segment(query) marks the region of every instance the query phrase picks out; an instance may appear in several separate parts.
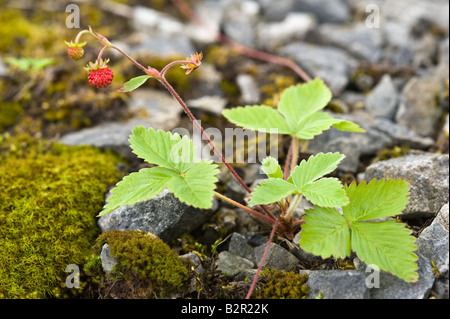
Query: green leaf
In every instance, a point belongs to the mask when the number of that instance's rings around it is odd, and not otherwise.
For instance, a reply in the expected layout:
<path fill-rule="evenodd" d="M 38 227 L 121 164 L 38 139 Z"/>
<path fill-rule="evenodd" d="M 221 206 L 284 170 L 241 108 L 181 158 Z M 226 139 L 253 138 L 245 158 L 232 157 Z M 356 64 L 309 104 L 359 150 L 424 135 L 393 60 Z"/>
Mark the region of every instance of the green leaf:
<path fill-rule="evenodd" d="M 174 134 L 160 130 L 156 131 L 150 127 L 146 129 L 143 127 L 135 127 L 129 140 L 134 153 L 139 157 L 145 160 L 150 164 L 154 164 L 174 170 L 180 173 L 185 172 L 192 164 L 196 157 L 196 147 L 194 147 L 193 142 L 186 136 L 182 137 L 178 134 Z"/>
<path fill-rule="evenodd" d="M 142 170 L 125 177 L 112 191 L 113 195 L 109 199 L 100 215 L 106 214 L 121 206 L 130 205 L 153 197 L 161 192 L 164 188 L 168 188 L 179 200 L 189 205 L 199 208 L 211 208 L 218 171 L 217 166 L 211 162 L 202 162 L 194 163 L 195 157 L 195 148 L 192 141 L 185 137 L 160 130 L 156 131 L 152 128 L 135 127 L 129 139 L 134 152 L 151 164 L 155 164 L 160 166 Z"/>
<path fill-rule="evenodd" d="M 357 124 L 350 121 L 342 120 L 338 120 L 340 121 L 336 123 L 332 126 L 339 130 L 343 131 L 354 132 L 361 132 L 359 133 L 367 132 Z"/>
<path fill-rule="evenodd" d="M 218 180 L 216 176 L 219 172 L 216 165 L 209 162 L 197 162 L 184 173 L 170 180 L 168 186 L 169 190 L 181 201 L 194 207 L 207 209 L 212 207 L 212 202 L 214 195 L 215 184 Z"/>
<path fill-rule="evenodd" d="M 314 182 L 304 185 L 300 190 L 304 197 L 314 204 L 323 207 L 338 207 L 347 205 L 349 201 L 344 190 L 342 185 L 337 178 L 323 178 Z"/>
<path fill-rule="evenodd" d="M 411 236 L 411 231 L 406 228 L 404 224 L 397 223 L 392 219 L 387 221 L 375 223 L 371 222 L 359 222 L 351 225 L 352 237 L 352 247 L 360 259 L 364 261 L 367 265 L 374 264 L 383 270 L 394 274 L 408 282 L 414 282 L 418 280 L 417 267 L 416 260 L 419 258 L 412 252 L 418 249 L 415 243 L 415 237 Z"/>
<path fill-rule="evenodd" d="M 381 179 L 378 183 L 375 178 L 367 185 L 365 180 L 358 185 L 354 182 L 346 188 L 346 193 L 350 200 L 350 204 L 343 209 L 343 213 L 346 219 L 351 222 L 375 219 L 380 218 L 398 215 L 404 210 L 409 200 L 409 186 L 407 182 L 400 180 L 388 179 L 390 180 Z"/>
<path fill-rule="evenodd" d="M 350 230 L 345 219 L 333 208 L 328 208 L 316 207 L 315 209 L 306 211 L 307 215 L 303 218 L 306 223 L 302 225 L 302 229 L 300 241 L 300 247 L 306 251 L 322 257 L 323 258 L 327 258 L 333 255 L 335 258 L 344 258 L 350 255 L 351 251 L 351 239 Z"/>
<path fill-rule="evenodd" d="M 308 161 L 304 160 L 302 161 L 299 166 L 295 167 L 293 174 L 291 176 L 293 182 L 298 189 L 302 189 L 303 186 L 314 181 L 323 176 L 330 173 L 336 169 L 340 162 L 344 159 L 345 155 L 338 153 L 319 153 L 319 154 L 309 157 Z"/>
<path fill-rule="evenodd" d="M 148 79 L 152 77 L 153 76 L 147 75 L 143 75 L 141 76 L 140 76 L 133 78 L 125 83 L 124 84 L 118 91 L 119 92 L 125 93 L 130 92 L 136 89 L 145 83 Z"/>
<path fill-rule="evenodd" d="M 321 79 L 318 78 L 306 83 L 293 86 L 285 90 L 282 95 L 277 109 L 282 113 L 289 124 L 292 132 L 299 132 L 298 128 L 303 119 L 307 118 L 310 115 L 326 107 L 332 98 L 332 94 L 331 92 Z"/>
<path fill-rule="evenodd" d="M 296 187 L 292 184 L 282 179 L 276 178 L 269 178 L 258 185 L 251 194 L 250 200 L 248 204 L 251 207 L 257 205 L 263 205 L 273 203 L 278 201 L 286 197 L 296 191 Z"/>
<path fill-rule="evenodd" d="M 109 213 L 118 208 L 124 206 L 132 205 L 142 201 L 147 200 L 160 193 L 165 188 L 167 184 L 173 177 L 173 172 L 167 169 L 158 167 L 152 168 L 145 168 L 124 177 L 122 181 L 118 182 L 115 188 L 111 190 L 112 195 L 108 199 L 108 204 L 105 205 L 103 210 L 100 212 L 99 217 Z"/>
<path fill-rule="evenodd" d="M 268 177 L 275 178 L 283 178 L 283 176 L 280 165 L 276 159 L 272 157 L 268 157 L 263 160 L 262 164 L 262 168 Z"/>
<path fill-rule="evenodd" d="M 276 160 L 272 158 L 266 158 L 263 162 L 263 169 L 270 178 L 263 182 L 251 193 L 250 205 L 265 204 L 276 202 L 289 195 L 296 193 L 302 194 L 310 201 L 314 204 L 325 207 L 333 207 L 342 206 L 348 204 L 348 199 L 341 183 L 335 178 L 324 178 L 317 180 L 335 169 L 345 155 L 337 153 L 320 153 L 315 156 L 311 156 L 307 161 L 303 160 L 298 167 L 296 166 L 292 175 L 287 181 L 282 179 L 282 174 L 281 169 Z"/>
<path fill-rule="evenodd" d="M 330 114 L 323 112 L 315 112 L 306 117 L 301 120 L 297 126 L 296 130 L 294 134 L 297 138 L 307 140 L 313 139 L 317 135 L 321 134 L 324 131 L 330 129 L 330 127 L 336 123 L 340 122 L 341 120 L 333 118 Z"/>
<path fill-rule="evenodd" d="M 180 201 L 197 208 L 211 208 L 214 194 L 215 184 L 218 181 L 216 176 L 219 172 L 216 165 L 209 162 L 197 162 L 184 173 L 179 173 L 173 170 L 162 167 L 157 167 L 141 169 L 139 172 L 132 173 L 119 182 L 112 191 L 112 195 L 108 199 L 108 203 L 99 215 L 100 216 L 107 214 L 120 207 L 125 206 L 133 205 L 139 202 L 150 199 L 166 188 L 168 188 Z"/>
<path fill-rule="evenodd" d="M 271 129 L 277 130 L 278 134 L 284 134 L 294 136 L 300 139 L 309 140 L 329 129 L 333 126 L 340 130 L 355 132 L 366 132 L 357 125 L 357 124 L 339 119 L 336 119 L 331 115 L 325 112 L 319 111 L 325 108 L 332 98 L 331 92 L 321 79 L 315 79 L 306 83 L 290 87 L 285 90 L 282 95 L 277 110 L 265 105 L 259 105 L 240 107 L 224 110 L 223 115 L 231 122 L 246 129 L 250 129 L 262 132 L 270 132 Z"/>
<path fill-rule="evenodd" d="M 417 266 L 415 262 L 418 257 L 413 253 L 417 248 L 415 244 L 415 237 L 411 236 L 411 231 L 406 228 L 404 224 L 398 223 L 394 220 L 389 220 L 380 222 L 373 219 L 398 215 L 406 206 L 408 202 L 409 187 L 407 183 L 400 180 L 380 180 L 379 182 L 375 179 L 368 184 L 364 181 L 357 185 L 353 183 L 344 189 L 346 189 L 350 204 L 342 208 L 343 215 L 339 214 L 336 209 L 318 207 L 308 211 L 304 219 L 305 223 L 302 227 L 300 245 L 304 250 L 326 258 L 332 255 L 339 258 L 349 255 L 348 247 L 355 251 L 359 258 L 369 265 L 373 264 L 378 266 L 381 270 L 387 271 L 409 282 L 417 281 Z"/>
<path fill-rule="evenodd" d="M 9 57 L 5 59 L 5 61 L 14 66 L 26 72 L 35 71 L 37 71 L 46 67 L 50 65 L 54 64 L 55 60 L 52 58 L 17 58 Z"/>
<path fill-rule="evenodd" d="M 231 122 L 245 129 L 249 129 L 261 132 L 284 134 L 290 134 L 290 129 L 284 118 L 282 116 L 278 111 L 268 106 L 262 105 L 257 105 L 253 106 L 239 107 L 224 110 L 222 114 Z"/>

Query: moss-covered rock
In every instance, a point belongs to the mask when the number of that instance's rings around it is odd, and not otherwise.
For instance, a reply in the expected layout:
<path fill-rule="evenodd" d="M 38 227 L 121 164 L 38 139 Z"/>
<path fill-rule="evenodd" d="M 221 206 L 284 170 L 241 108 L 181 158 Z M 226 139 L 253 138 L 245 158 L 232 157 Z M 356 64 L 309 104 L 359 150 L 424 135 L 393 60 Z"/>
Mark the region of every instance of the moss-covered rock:
<path fill-rule="evenodd" d="M 187 266 L 170 247 L 159 238 L 149 233 L 131 230 L 125 231 L 113 230 L 104 232 L 98 237 L 90 260 L 85 269 L 87 274 L 92 277 L 98 288 L 99 295 L 103 298 L 165 298 L 184 290 L 189 286 L 189 272 Z M 109 244 L 111 256 L 117 260 L 117 264 L 110 273 L 106 274 L 102 271 L 100 256 L 102 248 L 105 243 Z"/>
<path fill-rule="evenodd" d="M 68 265 L 75 264 L 81 269 L 91 254 L 90 250 L 98 233 L 95 217 L 102 208 L 106 189 L 120 179 L 119 172 L 116 167 L 119 160 L 115 155 L 103 153 L 90 147 L 67 147 L 59 145 L 45 146 L 46 151 L 41 151 L 40 147 L 28 148 L 29 152 L 25 154 L 12 153 L 4 158 L 0 158 L 0 298 L 63 298 L 75 296 L 83 289 L 68 289 L 65 285 L 66 278 L 69 274 L 64 271 Z"/>
<path fill-rule="evenodd" d="M 265 269 L 261 274 L 261 279 L 265 282 L 254 294 L 254 298 L 259 299 L 304 299 L 308 296 L 309 290 L 306 284 L 308 280 L 308 275 L 304 274 L 299 274 L 292 271 L 287 272 L 270 269 Z"/>

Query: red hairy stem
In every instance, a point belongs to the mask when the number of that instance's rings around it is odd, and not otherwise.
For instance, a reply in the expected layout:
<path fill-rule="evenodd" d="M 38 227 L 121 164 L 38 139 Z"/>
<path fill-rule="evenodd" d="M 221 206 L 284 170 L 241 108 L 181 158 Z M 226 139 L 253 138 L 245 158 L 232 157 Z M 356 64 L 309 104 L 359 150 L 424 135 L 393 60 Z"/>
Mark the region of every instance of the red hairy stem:
<path fill-rule="evenodd" d="M 96 61 L 97 61 L 98 64 L 99 62 L 100 64 L 102 55 L 104 52 L 108 47 L 109 46 L 104 46 L 99 53 Z"/>
<path fill-rule="evenodd" d="M 259 274 L 262 268 L 263 263 L 267 255 L 270 245 L 271 241 L 272 242 L 274 235 L 279 223 L 279 219 L 276 219 L 275 223 L 274 223 L 270 237 L 263 256 L 261 260 L 257 271 L 254 278 L 251 286 L 250 289 L 247 294 L 246 299 L 250 299 L 251 296 L 256 285 L 257 280 L 259 276 Z"/>
<path fill-rule="evenodd" d="M 120 53 L 134 64 L 139 68 L 144 71 L 147 75 L 149 70 L 143 66 L 127 54 L 115 45 L 111 45 L 111 47 Z"/>

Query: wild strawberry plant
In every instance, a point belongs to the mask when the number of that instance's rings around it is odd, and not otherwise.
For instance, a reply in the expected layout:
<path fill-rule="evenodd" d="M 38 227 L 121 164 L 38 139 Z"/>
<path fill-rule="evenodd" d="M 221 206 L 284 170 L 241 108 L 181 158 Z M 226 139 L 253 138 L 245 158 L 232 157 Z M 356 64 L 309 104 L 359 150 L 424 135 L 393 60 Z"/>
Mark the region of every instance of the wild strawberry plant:
<path fill-rule="evenodd" d="M 96 87 L 106 87 L 111 83 L 113 75 L 102 56 L 106 48 L 116 49 L 145 73 L 126 82 L 119 91 L 127 93 L 138 88 L 151 78 L 158 80 L 175 98 L 224 164 L 250 194 L 250 200 L 247 206 L 237 202 L 216 191 L 218 168 L 212 161 L 196 161 L 196 148 L 191 140 L 186 137 L 151 128 L 135 127 L 129 140 L 133 153 L 153 166 L 130 174 L 117 184 L 99 216 L 107 214 L 120 207 L 137 203 L 151 198 L 167 188 L 182 202 L 201 209 L 211 209 L 214 195 L 256 216 L 272 225 L 271 241 L 275 232 L 292 240 L 296 232 L 301 231 L 300 247 L 306 251 L 322 257 L 344 258 L 354 251 L 366 264 L 375 264 L 382 270 L 388 271 L 409 282 L 418 281 L 414 239 L 406 226 L 391 219 L 379 222 L 380 218 L 393 217 L 401 214 L 409 200 L 409 185 L 401 180 L 373 180 L 367 183 L 344 185 L 336 177 L 329 177 L 346 155 L 338 153 L 320 153 L 298 163 L 299 147 L 331 127 L 341 130 L 364 133 L 363 129 L 355 123 L 335 118 L 324 110 L 333 96 L 322 80 L 317 79 L 285 89 L 277 108 L 261 105 L 256 105 L 227 109 L 222 114 L 231 122 L 245 129 L 289 135 L 292 139 L 284 170 L 276 158 L 268 157 L 262 161 L 262 168 L 267 176 L 252 192 L 226 160 L 194 117 L 185 103 L 165 78 L 166 72 L 175 65 L 180 65 L 189 74 L 201 65 L 202 54 L 194 54 L 185 60 L 173 61 L 160 71 L 150 67 L 144 67 L 103 36 L 90 30 L 80 31 L 74 42 L 67 43 L 69 56 L 78 60 L 85 42 L 79 43 L 82 34 L 90 34 L 103 45 L 96 62 L 88 64 L 89 82 Z M 303 197 L 315 206 L 307 211 L 303 219 L 294 219 L 293 212 Z M 277 209 L 271 212 L 266 205 L 274 203 Z M 256 276 L 247 298 L 250 296 L 256 282 Z M 258 205 L 263 213 L 255 209 Z M 262 260 L 257 275 L 261 269 Z"/>

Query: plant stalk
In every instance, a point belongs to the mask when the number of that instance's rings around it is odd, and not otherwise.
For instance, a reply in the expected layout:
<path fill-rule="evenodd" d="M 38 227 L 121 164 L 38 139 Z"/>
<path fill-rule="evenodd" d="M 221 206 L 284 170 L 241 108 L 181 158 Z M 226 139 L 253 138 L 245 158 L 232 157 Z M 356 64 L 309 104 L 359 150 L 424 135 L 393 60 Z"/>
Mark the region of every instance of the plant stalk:
<path fill-rule="evenodd" d="M 286 180 L 288 179 L 290 171 L 290 164 L 293 148 L 293 139 L 291 139 L 291 141 L 285 163 L 284 178 Z"/>
<path fill-rule="evenodd" d="M 290 222 L 292 218 L 293 213 L 300 202 L 302 197 L 302 195 L 300 194 L 296 194 L 293 199 L 284 217 L 284 218 L 286 222 Z"/>
<path fill-rule="evenodd" d="M 275 219 L 273 219 L 252 209 L 237 202 L 219 193 L 214 191 L 214 194 L 219 198 L 229 203 L 246 211 L 272 224 L 276 223 L 275 222 Z"/>
<path fill-rule="evenodd" d="M 292 156 L 290 170 L 290 174 L 288 175 L 292 175 L 293 172 L 298 161 L 299 153 L 299 141 L 297 137 L 293 136 L 292 137 Z"/>

